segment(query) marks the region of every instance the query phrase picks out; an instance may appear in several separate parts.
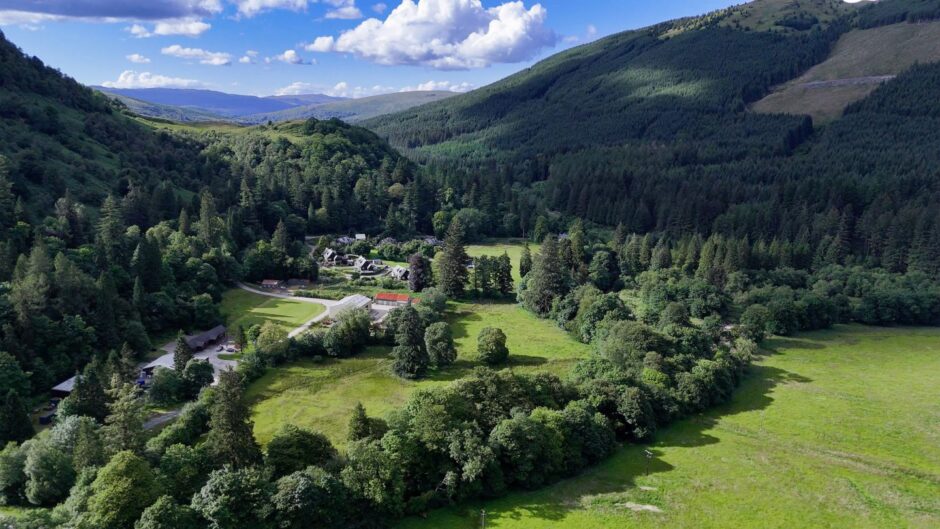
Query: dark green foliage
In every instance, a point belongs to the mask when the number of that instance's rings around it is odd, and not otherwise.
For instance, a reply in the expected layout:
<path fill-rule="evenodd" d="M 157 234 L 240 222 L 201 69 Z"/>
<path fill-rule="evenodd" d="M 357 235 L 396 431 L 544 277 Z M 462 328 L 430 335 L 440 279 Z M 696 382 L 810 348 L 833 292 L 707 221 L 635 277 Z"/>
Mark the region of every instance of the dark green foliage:
<path fill-rule="evenodd" d="M 282 529 L 305 529 L 311 527 L 339 527 L 347 524 L 351 513 L 343 484 L 333 475 L 317 467 L 311 467 L 304 470 L 293 473 L 278 480 L 276 484 L 276 491 L 271 500 L 274 507 L 278 527 Z"/>
<path fill-rule="evenodd" d="M 88 501 L 88 512 L 85 519 L 90 526 L 103 529 L 130 529 L 141 515 L 158 497 L 158 487 L 152 471 L 146 461 L 130 452 L 119 452 L 98 473 L 96 478 L 91 485 L 91 496 Z"/>
<path fill-rule="evenodd" d="M 25 503 L 25 486 L 27 477 L 24 471 L 27 457 L 26 447 L 11 442 L 6 444 L 0 451 L 0 501 L 5 505 L 15 505 Z"/>
<path fill-rule="evenodd" d="M 915 23 L 940 18 L 940 3 L 936 0 L 894 0 L 887 2 L 879 2 L 868 5 L 859 10 L 857 24 L 864 29 L 904 22 Z"/>
<path fill-rule="evenodd" d="M 368 342 L 370 338 L 371 319 L 367 311 L 358 309 L 344 311 L 338 316 L 337 320 L 324 336 L 323 345 L 330 356 L 344 358 L 352 356 L 360 352 Z"/>
<path fill-rule="evenodd" d="M 174 368 L 177 373 L 182 374 L 186 366 L 193 358 L 193 351 L 186 340 L 186 336 L 181 329 L 178 334 L 173 356 Z"/>
<path fill-rule="evenodd" d="M 51 506 L 65 499 L 75 480 L 75 472 L 69 454 L 47 442 L 43 440 L 32 440 L 28 444 L 23 472 L 27 479 L 25 487 L 25 497 L 32 505 Z"/>
<path fill-rule="evenodd" d="M 368 417 L 364 406 L 359 402 L 354 409 L 349 421 L 347 437 L 348 441 L 357 441 L 369 439 L 379 439 L 387 431 L 388 427 L 381 419 Z"/>
<path fill-rule="evenodd" d="M 481 330 L 478 339 L 477 355 L 481 362 L 490 365 L 496 365 L 504 363 L 509 359 L 509 351 L 506 345 L 506 337 L 502 330 L 497 328 L 488 327 Z"/>
<path fill-rule="evenodd" d="M 557 240 L 549 235 L 545 240 L 536 258 L 531 272 L 526 276 L 526 280 L 520 288 L 519 299 L 523 306 L 539 315 L 543 316 L 549 313 L 555 300 L 565 295 L 570 289 L 570 274 L 565 268 L 560 255 Z"/>
<path fill-rule="evenodd" d="M 444 322 L 439 322 L 431 325 L 426 329 L 424 340 L 431 364 L 439 368 L 445 367 L 453 363 L 457 359 L 457 354 L 450 326 Z"/>
<path fill-rule="evenodd" d="M 412 292 L 420 292 L 431 285 L 432 281 L 432 270 L 430 261 L 427 257 L 419 253 L 415 253 L 408 258 L 409 266 L 409 276 L 408 280 L 409 288 Z"/>
<path fill-rule="evenodd" d="M 216 462 L 238 468 L 250 466 L 261 461 L 261 453 L 258 445 L 253 436 L 253 426 L 248 409 L 242 398 L 243 390 L 240 376 L 234 371 L 230 369 L 221 373 L 210 415 L 209 424 L 210 428 L 206 443 L 211 454 Z"/>
<path fill-rule="evenodd" d="M 533 267 L 533 263 L 531 251 L 529 246 L 528 241 L 524 244 L 520 259 L 520 277 L 526 277 Z"/>
<path fill-rule="evenodd" d="M 290 425 L 284 425 L 275 435 L 266 447 L 265 463 L 271 470 L 275 478 L 303 470 L 309 466 L 325 466 L 332 462 L 337 456 L 337 452 L 326 437 L 320 433 L 307 430 Z"/>
<path fill-rule="evenodd" d="M 176 444 L 168 447 L 159 460 L 159 480 L 165 490 L 181 503 L 188 503 L 191 498 L 206 482 L 211 465 L 205 450 L 181 444 Z"/>
<path fill-rule="evenodd" d="M 275 491 L 273 484 L 266 478 L 261 470 L 257 468 L 234 469 L 228 467 L 212 472 L 205 486 L 193 497 L 191 507 L 203 518 L 208 520 L 210 529 L 241 529 L 247 527 L 262 529 L 273 527 L 273 507 L 271 499 Z"/>
<path fill-rule="evenodd" d="M 191 400 L 195 398 L 203 388 L 208 386 L 214 381 L 214 368 L 210 362 L 204 360 L 192 359 L 187 364 L 182 374 L 182 380 L 184 393 L 181 400 Z"/>
<path fill-rule="evenodd" d="M 543 423 L 523 414 L 518 414 L 501 422 L 490 433 L 490 442 L 498 456 L 499 461 L 506 477 L 507 485 L 530 489 L 538 487 L 550 481 L 558 475 L 563 467 L 563 436 Z"/>
<path fill-rule="evenodd" d="M 0 387 L 7 391 L 13 391 L 22 396 L 26 396 L 30 394 L 30 386 L 29 379 L 27 375 L 13 356 L 3 351 L 0 351 Z"/>
<path fill-rule="evenodd" d="M 455 219 L 449 227 L 442 251 L 438 255 L 436 259 L 438 284 L 444 293 L 451 298 L 459 298 L 464 294 L 469 274 L 467 267 L 470 259 L 466 252 L 463 242 L 464 237 L 463 228 L 459 220 Z"/>
<path fill-rule="evenodd" d="M 144 510 L 140 518 L 134 525 L 133 529 L 200 529 L 195 513 L 187 506 L 178 504 L 169 496 L 162 496 Z"/>
<path fill-rule="evenodd" d="M 15 442 L 22 442 L 32 437 L 35 433 L 29 412 L 21 396 L 15 391 L 10 389 L 0 403 L 0 443 L 5 444 L 10 441 Z"/>

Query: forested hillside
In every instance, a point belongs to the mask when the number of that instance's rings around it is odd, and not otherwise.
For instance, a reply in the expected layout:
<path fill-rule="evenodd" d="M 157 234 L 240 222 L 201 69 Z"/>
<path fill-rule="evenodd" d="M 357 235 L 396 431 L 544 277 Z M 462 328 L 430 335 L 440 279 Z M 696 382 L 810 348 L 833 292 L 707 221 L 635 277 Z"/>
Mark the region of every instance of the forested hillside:
<path fill-rule="evenodd" d="M 794 77 L 826 58 L 838 36 L 851 29 L 931 17 L 936 1 L 891 0 L 821 17 L 826 8 L 810 2 L 803 11 L 817 20 L 811 24 L 745 26 L 742 11 L 771 13 L 776 0 L 760 0 L 742 7 L 620 34 L 560 54 L 499 83 L 449 100 L 366 122 L 367 126 L 433 168 L 440 182 L 455 191 L 461 206 L 480 209 L 497 222 L 489 223 L 492 232 L 517 235 L 532 229 L 538 217 L 553 210 L 640 232 L 721 234 L 819 248 L 842 236 L 847 250 L 837 261 L 883 263 L 887 255 L 901 255 L 890 266 L 904 271 L 910 264 L 913 226 L 934 234 L 932 213 L 923 206 L 938 195 L 938 181 L 924 158 L 937 149 L 928 130 L 911 143 L 897 131 L 909 133 L 928 123 L 888 113 L 879 114 L 876 127 L 859 115 L 818 131 L 808 117 L 748 114 L 745 106 L 765 95 L 772 86 Z M 886 89 L 895 105 L 903 106 L 913 87 L 902 83 Z M 940 87 L 924 84 L 928 101 L 936 101 Z"/>
<path fill-rule="evenodd" d="M 110 372 L 131 366 L 154 346 L 149 338 L 183 330 L 204 329 L 221 322 L 217 305 L 224 288 L 241 278 L 241 262 L 249 251 L 263 274 L 316 278 L 316 266 L 302 240 L 311 229 L 383 229 L 388 216 L 392 227 L 405 233 L 429 224 L 432 194 L 416 180 L 414 167 L 371 132 L 336 121 L 312 121 L 231 132 L 158 130 L 118 112 L 109 100 L 25 55 L 5 39 L 0 39 L 0 292 L 0 365 L 30 375 L 19 391 L 23 400 L 46 392 L 52 385 L 91 365 L 93 371 L 108 362 Z"/>

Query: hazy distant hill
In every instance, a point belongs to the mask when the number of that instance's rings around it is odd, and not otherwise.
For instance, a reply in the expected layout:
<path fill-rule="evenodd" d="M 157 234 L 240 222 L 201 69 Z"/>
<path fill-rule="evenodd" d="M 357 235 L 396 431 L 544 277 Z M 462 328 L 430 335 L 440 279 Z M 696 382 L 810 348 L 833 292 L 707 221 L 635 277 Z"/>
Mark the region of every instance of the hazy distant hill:
<path fill-rule="evenodd" d="M 291 96 L 292 100 L 283 100 L 272 97 L 261 97 L 246 95 L 231 94 L 208 90 L 160 88 L 146 89 L 120 89 L 104 87 L 93 87 L 107 93 L 119 95 L 159 105 L 167 105 L 197 110 L 204 113 L 215 114 L 228 117 L 238 117 L 252 114 L 274 112 L 291 108 L 303 103 L 297 103 L 302 96 Z M 321 98 L 328 97 L 316 95 Z"/>
<path fill-rule="evenodd" d="M 131 112 L 143 116 L 182 122 L 210 122 L 227 121 L 231 118 L 209 112 L 196 108 L 190 108 L 149 102 L 118 94 L 106 94 L 125 105 Z"/>
<path fill-rule="evenodd" d="M 317 104 L 312 104 L 271 113 L 260 114 L 245 116 L 239 120 L 249 123 L 263 123 L 269 121 L 279 122 L 314 117 L 320 119 L 338 118 L 351 123 L 357 122 L 383 115 L 406 110 L 424 104 L 438 101 L 452 97 L 458 94 L 448 91 L 414 91 L 381 95 L 357 99 L 349 99 Z"/>

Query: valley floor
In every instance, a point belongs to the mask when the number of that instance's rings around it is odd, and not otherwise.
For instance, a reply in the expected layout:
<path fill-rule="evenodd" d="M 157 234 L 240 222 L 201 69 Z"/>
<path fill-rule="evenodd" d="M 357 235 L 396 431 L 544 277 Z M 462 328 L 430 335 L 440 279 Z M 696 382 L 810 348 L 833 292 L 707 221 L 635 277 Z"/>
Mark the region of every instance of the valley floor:
<path fill-rule="evenodd" d="M 940 401 L 937 388 L 940 377 L 940 329 L 840 327 L 835 330 L 770 340 L 768 354 L 759 361 L 731 403 L 659 432 L 652 446 L 627 446 L 606 462 L 580 476 L 534 492 L 514 494 L 503 499 L 432 512 L 428 517 L 403 520 L 398 529 L 481 527 L 481 510 L 485 509 L 487 528 L 528 529 L 577 528 L 581 529 L 669 527 L 674 528 L 940 528 Z M 643 449 L 650 448 L 654 455 L 647 472 Z"/>

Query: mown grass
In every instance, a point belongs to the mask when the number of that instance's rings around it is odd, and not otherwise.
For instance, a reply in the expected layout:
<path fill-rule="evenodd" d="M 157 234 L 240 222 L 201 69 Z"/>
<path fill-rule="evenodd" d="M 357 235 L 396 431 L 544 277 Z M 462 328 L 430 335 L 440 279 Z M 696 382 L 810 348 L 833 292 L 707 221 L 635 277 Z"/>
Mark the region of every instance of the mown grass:
<path fill-rule="evenodd" d="M 431 372 L 428 378 L 418 381 L 404 381 L 391 372 L 390 347 L 374 347 L 364 354 L 351 359 L 331 360 L 321 363 L 306 360 L 273 369 L 249 387 L 246 397 L 251 406 L 255 437 L 265 445 L 283 424 L 293 424 L 321 431 L 340 447 L 345 444 L 348 421 L 355 404 L 361 401 L 371 416 L 383 417 L 403 405 L 415 390 L 443 385 L 467 375 L 480 364 L 476 356 L 476 339 L 480 329 L 488 326 L 501 327 L 507 335 L 507 343 L 510 350 L 510 361 L 505 367 L 524 372 L 546 371 L 564 373 L 576 360 L 589 354 L 589 347 L 577 342 L 547 321 L 536 319 L 512 303 L 452 303 L 445 320 L 451 325 L 458 351 L 458 362 L 445 369 Z"/>
<path fill-rule="evenodd" d="M 220 306 L 220 310 L 229 328 L 236 328 L 240 325 L 246 329 L 256 324 L 262 324 L 267 321 L 271 321 L 277 324 L 287 331 L 295 329 L 325 311 L 325 306 L 315 303 L 310 303 L 269 297 L 238 289 L 233 289 L 224 293 Z"/>
<path fill-rule="evenodd" d="M 512 273 L 515 281 L 519 281 L 520 277 L 519 268 L 519 264 L 525 241 L 521 240 L 510 239 L 487 243 L 472 245 L 467 246 L 466 251 L 471 257 L 488 256 L 500 256 L 504 253 L 508 254 L 511 260 L 513 268 Z M 530 243 L 530 251 L 534 257 L 540 248 L 540 244 Z"/>
<path fill-rule="evenodd" d="M 936 389 L 940 374 L 940 329 L 891 329 L 844 326 L 833 330 L 774 340 L 729 404 L 676 424 L 658 433 L 652 446 L 627 446 L 606 462 L 580 476 L 538 491 L 515 493 L 503 499 L 435 511 L 426 518 L 410 518 L 399 524 L 399 529 L 450 528 L 480 528 L 480 510 L 486 509 L 487 527 L 508 529 L 695 528 L 940 528 L 940 400 Z M 646 447 L 654 453 L 647 477 Z"/>

